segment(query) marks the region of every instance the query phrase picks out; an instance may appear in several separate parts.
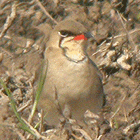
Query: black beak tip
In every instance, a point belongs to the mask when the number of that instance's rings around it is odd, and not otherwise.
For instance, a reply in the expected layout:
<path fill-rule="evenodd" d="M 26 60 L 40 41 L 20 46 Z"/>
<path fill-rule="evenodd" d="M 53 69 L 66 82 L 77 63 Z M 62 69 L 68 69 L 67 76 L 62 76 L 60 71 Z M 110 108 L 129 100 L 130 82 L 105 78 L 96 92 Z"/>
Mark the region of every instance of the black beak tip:
<path fill-rule="evenodd" d="M 89 40 L 89 38 L 94 38 L 94 35 L 90 32 L 86 32 L 85 34 L 85 38 L 86 36 Z"/>

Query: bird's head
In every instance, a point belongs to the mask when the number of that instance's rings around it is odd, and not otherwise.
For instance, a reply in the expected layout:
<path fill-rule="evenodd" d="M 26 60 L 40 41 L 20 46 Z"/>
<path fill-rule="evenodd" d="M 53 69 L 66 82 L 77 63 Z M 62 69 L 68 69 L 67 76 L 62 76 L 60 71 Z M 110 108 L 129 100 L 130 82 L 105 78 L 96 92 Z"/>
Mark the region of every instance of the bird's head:
<path fill-rule="evenodd" d="M 89 38 L 89 34 L 87 34 L 87 31 L 85 27 L 80 23 L 74 20 L 70 20 L 68 19 L 61 22 L 57 25 L 55 27 L 51 34 L 50 38 L 51 46 L 56 47 L 62 50 L 63 54 L 64 55 L 71 61 L 78 62 L 83 61 L 86 57 L 85 48 L 87 41 L 88 36 Z"/>

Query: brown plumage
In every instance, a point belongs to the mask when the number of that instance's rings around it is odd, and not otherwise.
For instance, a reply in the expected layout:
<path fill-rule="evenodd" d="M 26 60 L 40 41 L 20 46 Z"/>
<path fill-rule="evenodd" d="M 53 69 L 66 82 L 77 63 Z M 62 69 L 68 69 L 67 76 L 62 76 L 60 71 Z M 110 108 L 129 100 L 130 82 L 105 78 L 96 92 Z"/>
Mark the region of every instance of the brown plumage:
<path fill-rule="evenodd" d="M 50 36 L 49 42 L 47 43 L 47 47 L 45 51 L 45 60 L 47 68 L 47 73 L 42 94 L 41 95 L 39 106 L 43 108 L 46 114 L 46 119 L 49 125 L 57 125 L 62 114 L 60 112 L 58 108 L 62 110 L 64 115 L 67 115 L 67 111 L 70 113 L 72 118 L 78 120 L 84 119 L 83 118 L 85 111 L 89 109 L 91 111 L 95 113 L 99 112 L 103 105 L 103 86 L 101 80 L 100 72 L 94 63 L 88 56 L 86 52 L 86 43 L 87 41 L 84 35 L 87 31 L 83 25 L 73 20 L 65 20 L 56 25 L 56 26 L 51 33 Z M 60 107 L 57 106 L 59 102 Z"/>

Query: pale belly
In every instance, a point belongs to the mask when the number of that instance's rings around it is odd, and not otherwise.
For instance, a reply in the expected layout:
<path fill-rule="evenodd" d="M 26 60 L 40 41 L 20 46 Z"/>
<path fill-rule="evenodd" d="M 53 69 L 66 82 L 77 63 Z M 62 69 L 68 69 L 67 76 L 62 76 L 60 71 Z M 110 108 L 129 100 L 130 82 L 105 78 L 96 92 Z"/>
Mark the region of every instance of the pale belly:
<path fill-rule="evenodd" d="M 68 67 L 63 70 L 63 67 L 59 67 L 55 68 L 55 66 L 50 66 L 50 68 L 47 73 L 47 78 L 44 84 L 43 94 L 42 92 L 40 107 L 43 108 L 46 106 L 45 110 L 47 111 L 47 115 L 46 119 L 47 119 L 50 125 L 58 123 L 62 112 L 59 112 L 58 106 L 58 102 L 62 111 L 65 109 L 65 106 L 68 106 L 70 110 L 73 119 L 82 119 L 86 110 L 90 109 L 89 110 L 95 113 L 99 112 L 102 107 L 103 103 L 103 89 L 101 81 L 98 75 L 94 72 L 97 70 L 91 67 L 83 66 L 82 65 L 77 68 L 77 65 L 69 67 Z"/>

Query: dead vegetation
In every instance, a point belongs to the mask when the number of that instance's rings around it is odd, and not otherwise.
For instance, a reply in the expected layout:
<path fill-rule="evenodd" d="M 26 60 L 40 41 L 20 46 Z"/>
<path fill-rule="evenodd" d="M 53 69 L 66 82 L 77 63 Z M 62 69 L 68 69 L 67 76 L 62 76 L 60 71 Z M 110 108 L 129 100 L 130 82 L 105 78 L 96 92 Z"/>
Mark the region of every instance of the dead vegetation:
<path fill-rule="evenodd" d="M 1 0 L 0 4 L 0 76 L 3 81 L 10 90 L 15 101 L 18 113 L 22 116 L 23 120 L 36 135 L 38 139 L 64 140 L 67 139 L 73 140 L 74 139 L 90 140 L 94 139 L 103 140 L 140 140 L 140 67 L 140 2 L 137 0 L 124 1 L 114 0 L 110 1 L 86 0 L 39 0 L 27 0 L 23 1 L 13 0 Z M 81 128 L 74 120 L 69 120 L 70 124 L 67 126 L 63 127 L 63 125 L 57 129 L 51 129 L 47 128 L 43 132 L 42 128 L 38 129 L 32 128 L 40 121 L 45 124 L 42 118 L 37 115 L 40 111 L 37 110 L 32 123 L 27 121 L 30 114 L 34 100 L 35 87 L 37 87 L 38 71 L 43 59 L 43 53 L 51 28 L 55 26 L 56 23 L 66 18 L 73 18 L 85 25 L 88 30 L 94 35 L 94 39 L 90 39 L 89 46 L 87 49 L 88 53 L 98 66 L 102 72 L 105 92 L 107 101 L 103 110 L 104 122 L 94 118 L 94 123 Z M 35 139 L 35 138 L 18 127 L 19 122 L 18 121 L 10 106 L 10 101 L 3 86 L 0 85 L 0 139 L 23 139 Z"/>

